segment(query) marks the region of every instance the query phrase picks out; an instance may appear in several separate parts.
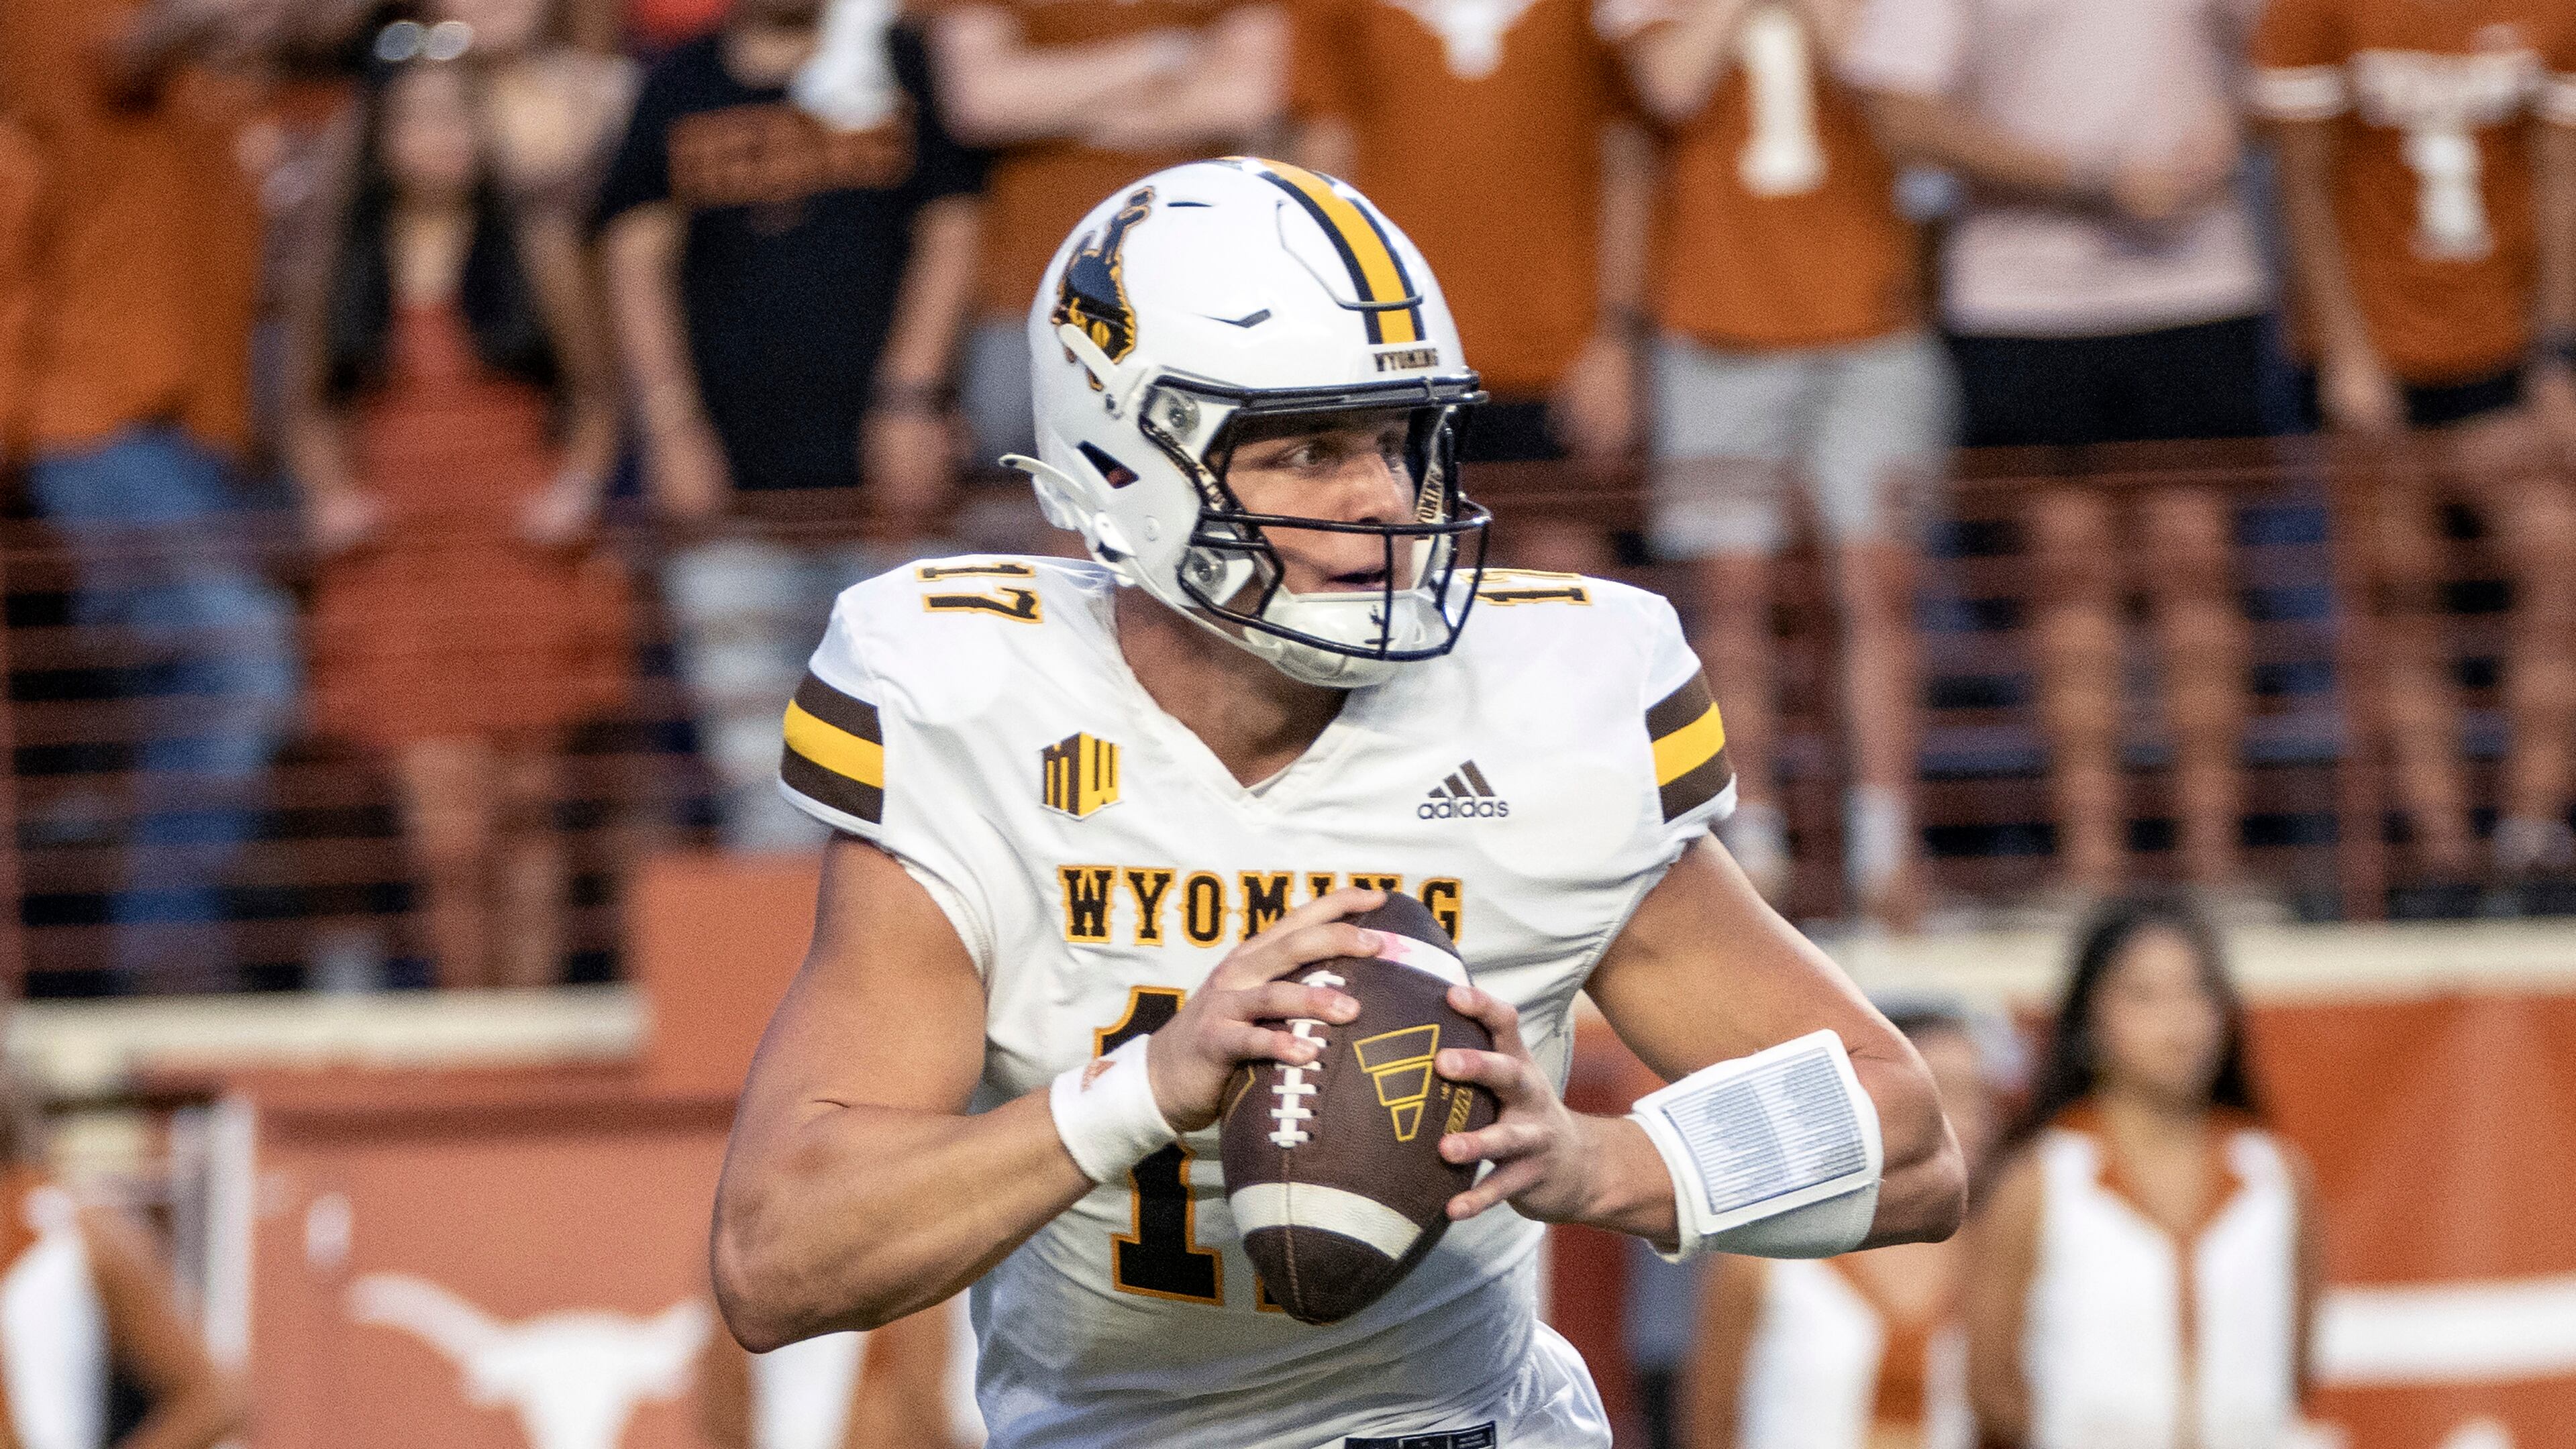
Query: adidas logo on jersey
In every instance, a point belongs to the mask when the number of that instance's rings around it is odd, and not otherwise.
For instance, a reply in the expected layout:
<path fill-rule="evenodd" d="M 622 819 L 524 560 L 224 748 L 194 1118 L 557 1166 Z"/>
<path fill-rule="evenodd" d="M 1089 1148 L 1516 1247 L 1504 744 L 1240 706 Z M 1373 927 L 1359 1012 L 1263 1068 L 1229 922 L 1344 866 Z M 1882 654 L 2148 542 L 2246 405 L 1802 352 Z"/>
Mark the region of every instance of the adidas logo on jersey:
<path fill-rule="evenodd" d="M 1509 816 L 1510 804 L 1499 797 L 1473 761 L 1469 759 L 1444 781 L 1430 790 L 1428 799 L 1417 807 L 1417 816 L 1424 820 L 1462 818 L 1499 818 Z"/>

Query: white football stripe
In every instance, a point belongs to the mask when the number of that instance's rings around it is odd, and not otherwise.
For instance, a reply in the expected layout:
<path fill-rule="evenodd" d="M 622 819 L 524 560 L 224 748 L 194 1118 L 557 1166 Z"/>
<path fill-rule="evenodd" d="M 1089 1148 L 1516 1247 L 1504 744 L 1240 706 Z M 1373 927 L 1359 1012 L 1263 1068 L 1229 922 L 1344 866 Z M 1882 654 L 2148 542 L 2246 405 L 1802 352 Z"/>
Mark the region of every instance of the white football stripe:
<path fill-rule="evenodd" d="M 1421 1230 L 1402 1214 L 1368 1197 L 1341 1189 L 1306 1183 L 1255 1183 L 1230 1193 L 1229 1202 L 1238 1232 L 1245 1235 L 1262 1228 L 1292 1226 L 1327 1231 L 1366 1244 L 1391 1259 L 1399 1259 L 1412 1248 Z"/>
<path fill-rule="evenodd" d="M 1470 984 L 1462 962 L 1453 954 L 1427 942 L 1392 931 L 1380 932 L 1381 940 L 1380 958 L 1419 969 L 1458 985 Z"/>

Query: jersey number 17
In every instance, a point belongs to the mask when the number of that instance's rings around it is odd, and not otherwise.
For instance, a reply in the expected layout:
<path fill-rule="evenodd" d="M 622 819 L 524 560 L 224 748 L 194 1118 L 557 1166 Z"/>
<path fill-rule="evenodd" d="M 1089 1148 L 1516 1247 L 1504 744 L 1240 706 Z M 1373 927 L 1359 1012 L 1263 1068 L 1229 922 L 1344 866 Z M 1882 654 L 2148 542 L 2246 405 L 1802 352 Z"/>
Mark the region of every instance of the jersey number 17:
<path fill-rule="evenodd" d="M 1134 1234 L 1113 1236 L 1113 1281 L 1121 1291 L 1221 1306 L 1222 1302 L 1222 1254 L 1194 1247 L 1194 1207 L 1187 1182 L 1191 1152 L 1177 1142 L 1146 1157 L 1130 1172 Z M 1115 1026 L 1096 1032 L 1096 1053 L 1104 1054 L 1137 1037 L 1147 1035 L 1173 1019 L 1185 997 L 1180 989 L 1155 987 L 1132 987 L 1127 1012 Z"/>

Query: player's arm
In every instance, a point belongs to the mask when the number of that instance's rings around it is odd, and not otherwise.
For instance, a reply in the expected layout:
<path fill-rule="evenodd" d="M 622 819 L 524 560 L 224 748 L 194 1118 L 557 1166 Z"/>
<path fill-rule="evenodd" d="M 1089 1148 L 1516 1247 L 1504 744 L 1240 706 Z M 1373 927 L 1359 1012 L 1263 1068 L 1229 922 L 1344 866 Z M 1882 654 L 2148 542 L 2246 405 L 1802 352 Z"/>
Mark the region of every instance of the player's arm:
<path fill-rule="evenodd" d="M 1670 1080 L 1825 1029 L 1837 1034 L 1876 1119 L 1884 1158 L 1874 1211 L 1862 1241 L 1833 1245 L 1836 1251 L 1948 1237 L 1964 1210 L 1965 1171 L 1928 1071 L 1909 1043 L 1867 1001 L 1831 961 L 1765 904 L 1720 846 L 1705 837 L 1686 851 L 1647 896 L 1593 972 L 1586 988 L 1618 1034 L 1650 1068 Z M 1523 1045 L 1510 1007 L 1474 988 L 1455 988 L 1452 1002 L 1493 1028 L 1498 1051 L 1443 1051 L 1442 1074 L 1487 1085 L 1505 1107 L 1494 1126 L 1444 1140 L 1442 1151 L 1454 1161 L 1494 1159 L 1497 1169 L 1451 1204 L 1452 1217 L 1469 1216 L 1508 1199 L 1526 1215 L 1549 1221 L 1576 1221 L 1642 1236 L 1668 1249 L 1681 1242 L 1672 1170 L 1636 1119 L 1589 1117 L 1566 1109 Z"/>
<path fill-rule="evenodd" d="M 717 1301 L 736 1338 L 757 1352 L 829 1331 L 877 1328 L 962 1290 L 1086 1193 L 1162 1144 L 1141 1145 L 1122 1161 L 1074 1122 L 1063 1127 L 1044 1088 L 981 1114 L 965 1115 L 983 1065 L 985 1002 L 980 978 L 955 929 L 925 888 L 889 855 L 854 837 L 837 836 L 828 848 L 813 942 L 804 965 L 766 1032 L 745 1085 L 717 1195 L 711 1257 Z M 1308 1016 L 1339 1023 L 1357 1014 L 1350 997 L 1275 979 L 1310 961 L 1376 953 L 1377 936 L 1336 919 L 1382 902 L 1380 893 L 1344 890 L 1301 907 L 1227 957 L 1169 1023 L 1115 1069 L 1138 1072 L 1163 1139 L 1213 1122 L 1224 1083 L 1242 1060 L 1312 1061 L 1318 1047 L 1261 1022 Z M 1068 1143 L 1079 1140 L 1091 1159 L 1088 1171 Z M 1103 1097 L 1120 1085 L 1101 1077 Z"/>

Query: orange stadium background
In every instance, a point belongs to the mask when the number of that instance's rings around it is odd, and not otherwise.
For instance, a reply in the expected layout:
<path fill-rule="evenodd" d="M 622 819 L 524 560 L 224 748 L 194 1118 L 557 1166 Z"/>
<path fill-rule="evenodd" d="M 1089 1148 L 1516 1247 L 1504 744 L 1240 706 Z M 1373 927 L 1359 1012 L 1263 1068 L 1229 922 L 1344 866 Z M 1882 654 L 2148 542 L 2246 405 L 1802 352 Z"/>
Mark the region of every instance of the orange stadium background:
<path fill-rule="evenodd" d="M 248 1252 L 249 1362 L 259 1407 L 255 1449 L 432 1444 L 474 1449 L 677 1449 L 696 1444 L 689 1363 L 715 1325 L 705 1299 L 704 1242 L 732 1093 L 766 1014 L 800 955 L 814 885 L 810 867 L 678 855 L 648 868 L 631 915 L 649 1021 L 643 1052 L 629 1064 L 450 1072 L 337 1070 L 240 1076 L 225 1087 L 256 1125 Z M 2323 998 L 2249 946 L 2260 1079 L 2282 1127 L 2314 1157 L 2329 1228 L 2329 1292 L 2317 1345 L 2316 1445 L 2363 1449 L 2481 1449 L 2559 1444 L 2576 1418 L 2576 1244 L 2565 1196 L 2576 1161 L 2576 999 L 2457 974 L 2441 934 L 2397 929 L 2377 979 Z M 1632 1424 L 1633 1393 L 1621 1370 L 1622 1243 L 1579 1230 L 1555 1238 L 1551 1316 L 1589 1357 L 1615 1413 Z M 1647 1080 L 1597 1020 L 1587 1033 L 1571 1096 L 1594 1111 L 1621 1107 Z M 2536 935 L 2524 966 L 2538 980 L 2552 946 Z"/>

